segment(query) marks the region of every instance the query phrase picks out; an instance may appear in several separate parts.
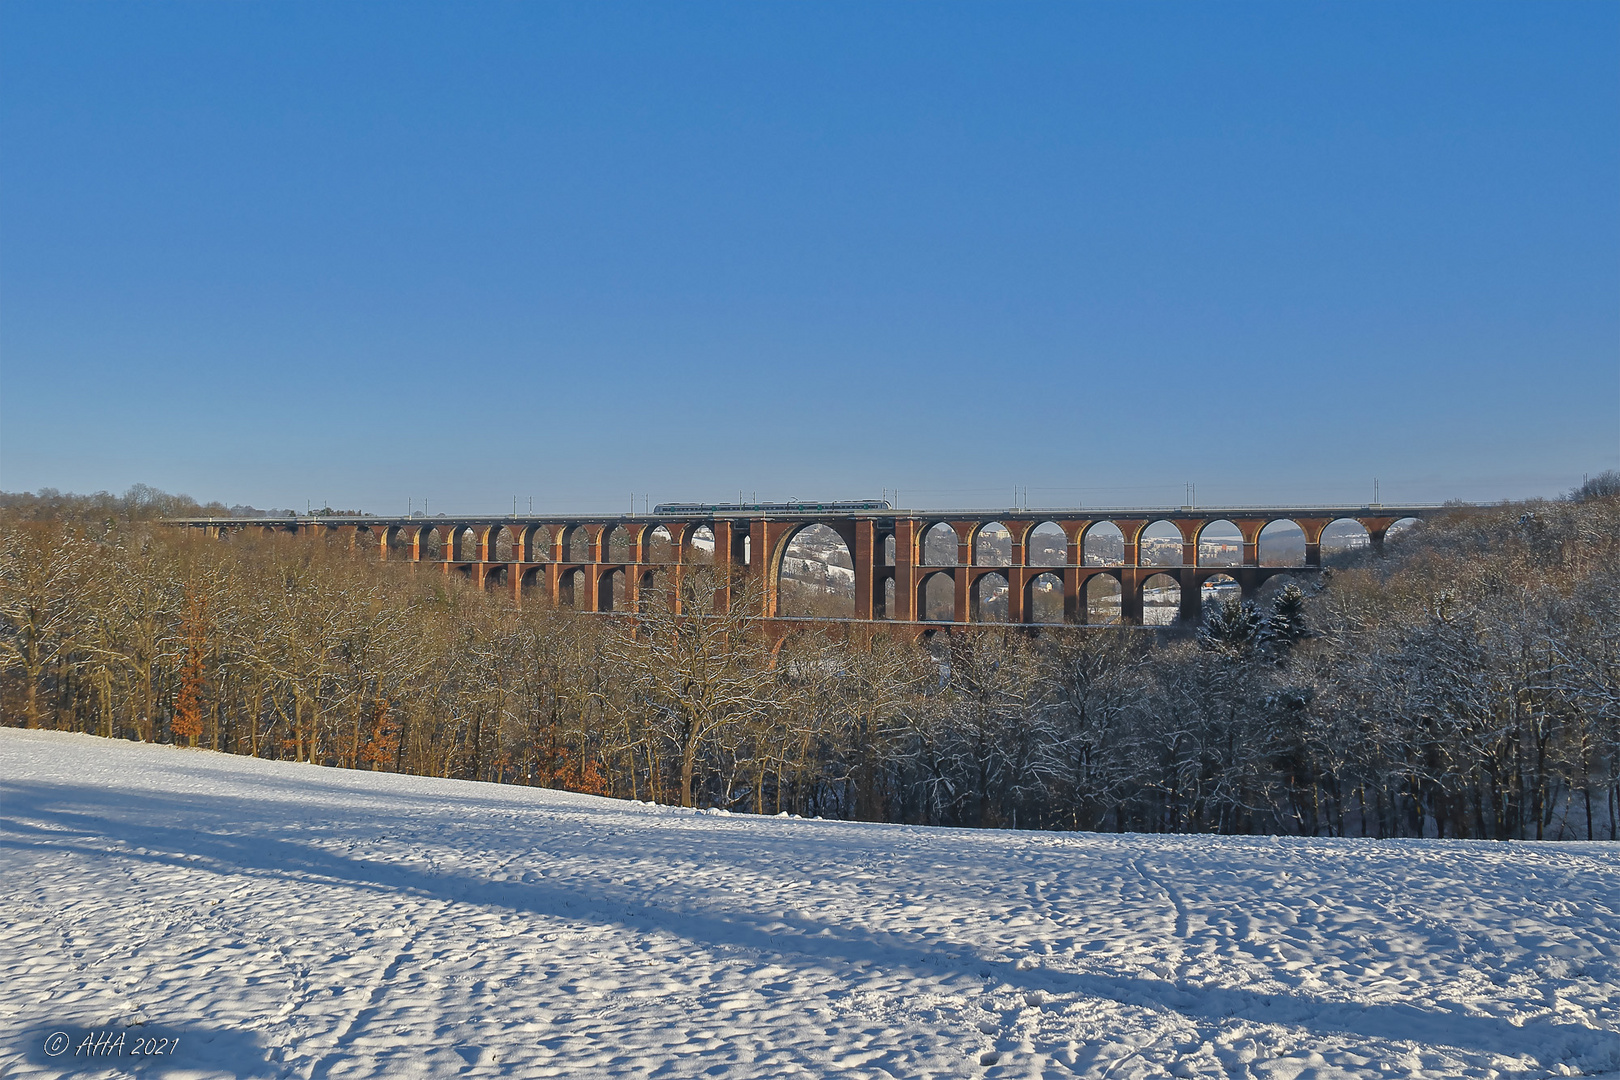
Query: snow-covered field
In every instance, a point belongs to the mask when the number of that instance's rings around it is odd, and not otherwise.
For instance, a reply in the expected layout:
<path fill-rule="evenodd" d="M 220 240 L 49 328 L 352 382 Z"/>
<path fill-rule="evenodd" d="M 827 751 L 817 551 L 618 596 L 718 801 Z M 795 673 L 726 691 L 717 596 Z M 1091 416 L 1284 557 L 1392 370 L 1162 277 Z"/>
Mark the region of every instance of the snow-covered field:
<path fill-rule="evenodd" d="M 1460 1077 L 1568 1075 L 1620 1071 L 1620 845 L 1146 837 L 960 831 L 708 814 L 545 791 L 325 769 L 63 734 L 0 730 L 0 1076 L 155 1074 L 326 1077 L 441 1075 L 779 1077 L 787 1076 Z M 86 1032 L 129 1026 L 120 1057 L 74 1058 Z M 174 1056 L 139 1060 L 127 1056 L 134 1038 L 180 1038 Z M 60 1030 L 72 1046 L 52 1057 L 46 1043 Z"/>

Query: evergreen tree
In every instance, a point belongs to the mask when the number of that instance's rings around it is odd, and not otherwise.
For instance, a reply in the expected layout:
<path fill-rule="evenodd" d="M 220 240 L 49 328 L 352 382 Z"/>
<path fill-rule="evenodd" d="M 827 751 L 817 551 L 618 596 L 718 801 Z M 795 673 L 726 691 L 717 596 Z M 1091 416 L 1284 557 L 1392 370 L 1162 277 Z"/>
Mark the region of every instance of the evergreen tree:
<path fill-rule="evenodd" d="M 1262 617 L 1252 601 L 1229 599 L 1210 607 L 1198 639 L 1206 648 L 1219 649 L 1234 652 L 1249 652 L 1258 641 L 1262 628 Z"/>
<path fill-rule="evenodd" d="M 1258 633 L 1261 643 L 1281 653 L 1286 653 L 1299 641 L 1311 636 L 1306 616 L 1304 593 L 1298 585 L 1291 583 L 1278 592 L 1272 603 L 1272 610 Z"/>

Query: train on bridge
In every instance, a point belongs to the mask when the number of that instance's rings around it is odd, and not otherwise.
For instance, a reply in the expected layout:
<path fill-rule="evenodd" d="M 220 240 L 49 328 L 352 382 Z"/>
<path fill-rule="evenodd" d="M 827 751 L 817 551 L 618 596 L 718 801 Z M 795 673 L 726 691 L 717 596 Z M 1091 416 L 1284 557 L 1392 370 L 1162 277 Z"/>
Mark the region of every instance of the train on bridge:
<path fill-rule="evenodd" d="M 887 500 L 848 500 L 828 502 L 809 502 L 799 501 L 785 502 L 705 504 L 701 503 L 662 503 L 654 505 L 652 513 L 656 515 L 699 515 L 770 514 L 843 513 L 867 511 L 888 511 L 894 509 Z"/>

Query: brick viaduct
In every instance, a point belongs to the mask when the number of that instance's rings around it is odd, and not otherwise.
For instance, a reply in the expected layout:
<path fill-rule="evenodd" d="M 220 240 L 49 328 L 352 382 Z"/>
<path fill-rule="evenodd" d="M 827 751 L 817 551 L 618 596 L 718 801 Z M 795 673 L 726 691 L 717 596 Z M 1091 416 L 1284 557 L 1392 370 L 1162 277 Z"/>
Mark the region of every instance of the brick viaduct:
<path fill-rule="evenodd" d="M 1087 582 L 1102 574 L 1118 582 L 1121 622 L 1143 623 L 1145 585 L 1154 575 L 1167 574 L 1180 588 L 1179 622 L 1195 625 L 1201 617 L 1201 586 L 1212 577 L 1227 575 L 1251 598 L 1271 576 L 1319 571 L 1323 531 L 1333 522 L 1346 519 L 1360 523 L 1377 553 L 1394 522 L 1433 515 L 1439 506 L 1359 507 L 914 512 L 889 510 L 764 512 L 750 508 L 713 507 L 697 513 L 602 516 L 205 518 L 173 520 L 172 525 L 205 529 L 213 537 L 247 529 L 333 537 L 374 550 L 380 559 L 432 565 L 483 588 L 509 590 L 514 604 L 536 596 L 552 604 L 592 611 L 634 610 L 659 579 L 699 562 L 712 562 L 722 583 L 715 600 L 717 611 L 730 606 L 732 574 L 764 571 L 761 618 L 778 619 L 777 600 L 785 552 L 794 535 L 813 525 L 826 526 L 841 538 L 853 562 L 856 620 L 920 622 L 929 580 L 943 574 L 953 585 L 955 623 L 979 622 L 978 583 L 988 575 L 1000 575 L 1007 584 L 1007 622 L 1034 622 L 1037 581 L 1062 589 L 1064 623 L 1085 623 Z M 1268 523 L 1291 520 L 1304 533 L 1304 566 L 1261 566 L 1259 536 Z M 1200 559 L 1201 535 L 1217 521 L 1233 524 L 1243 540 L 1240 566 Z M 1181 535 L 1180 565 L 1144 562 L 1143 533 L 1160 520 L 1170 522 Z M 1123 558 L 1107 564 L 1084 556 L 1086 534 L 1103 523 L 1116 525 L 1123 540 Z M 1061 530 L 1067 548 L 1059 565 L 1030 562 L 1030 534 L 1048 522 Z M 985 529 L 1000 524 L 1011 538 L 1011 557 L 1007 562 L 975 559 L 976 541 Z M 924 537 L 943 523 L 956 537 L 955 559 L 926 560 Z M 712 556 L 696 557 L 692 540 L 705 527 L 713 538 Z"/>

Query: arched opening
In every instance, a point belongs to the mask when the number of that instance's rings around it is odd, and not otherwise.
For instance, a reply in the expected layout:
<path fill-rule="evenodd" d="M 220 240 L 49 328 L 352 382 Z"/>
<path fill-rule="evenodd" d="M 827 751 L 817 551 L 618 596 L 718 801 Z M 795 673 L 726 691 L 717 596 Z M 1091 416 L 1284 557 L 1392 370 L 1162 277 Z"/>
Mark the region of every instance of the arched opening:
<path fill-rule="evenodd" d="M 688 561 L 699 564 L 710 564 L 714 561 L 715 539 L 712 529 L 706 525 L 701 525 L 692 531 L 688 543 Z"/>
<path fill-rule="evenodd" d="M 380 538 L 380 531 L 367 527 L 361 527 L 356 530 L 354 547 L 357 554 L 365 556 L 376 556 Z"/>
<path fill-rule="evenodd" d="M 549 562 L 552 558 L 553 533 L 550 527 L 544 526 L 536 526 L 529 529 L 525 544 L 525 561 L 538 562 L 544 561 Z"/>
<path fill-rule="evenodd" d="M 1370 549 L 1370 537 L 1366 528 L 1359 521 L 1349 518 L 1341 518 L 1330 523 L 1324 528 L 1320 543 L 1321 551 L 1324 557 L 1353 555 Z"/>
<path fill-rule="evenodd" d="M 614 527 L 608 535 L 606 561 L 614 563 L 627 563 L 631 561 L 632 546 L 632 538 L 628 529 L 622 525 Z"/>
<path fill-rule="evenodd" d="M 509 580 L 507 567 L 503 565 L 492 567 L 485 575 L 483 583 L 486 591 L 497 591 L 506 587 Z"/>
<path fill-rule="evenodd" d="M 1173 625 L 1178 621 L 1181 601 L 1181 588 L 1177 579 L 1167 574 L 1154 574 L 1143 583 L 1143 624 L 1151 626 Z"/>
<path fill-rule="evenodd" d="M 1241 599 L 1241 586 L 1232 576 L 1224 574 L 1217 574 L 1208 578 L 1202 583 L 1200 594 L 1202 607 L 1207 611 L 1212 609 L 1211 605 L 1219 605 L 1229 600 Z"/>
<path fill-rule="evenodd" d="M 451 561 L 449 537 L 450 533 L 448 527 L 433 526 L 429 528 L 422 537 L 420 559 L 432 561 Z"/>
<path fill-rule="evenodd" d="M 1012 540 L 1009 530 L 999 522 L 993 522 L 979 528 L 973 542 L 973 564 L 983 566 L 1004 566 L 1011 566 Z"/>
<path fill-rule="evenodd" d="M 846 543 L 838 533 L 826 525 L 816 524 L 804 527 L 793 534 L 784 548 L 779 577 L 777 611 L 784 616 L 832 618 L 853 618 L 855 614 L 855 590 L 854 563 Z"/>
<path fill-rule="evenodd" d="M 919 617 L 927 621 L 957 621 L 955 609 L 955 588 L 952 574 L 944 572 L 936 572 L 926 576 L 923 582 Z"/>
<path fill-rule="evenodd" d="M 440 557 L 443 561 L 452 562 L 461 562 L 462 535 L 463 531 L 459 526 L 442 525 L 437 527 L 440 537 Z"/>
<path fill-rule="evenodd" d="M 892 619 L 896 610 L 896 586 L 895 579 L 891 576 L 887 576 L 883 583 L 883 589 L 882 610 L 876 614 L 879 618 Z"/>
<path fill-rule="evenodd" d="M 656 602 L 660 592 L 659 572 L 649 569 L 641 571 L 639 578 L 638 594 L 634 608 L 639 611 L 647 609 L 647 605 Z"/>
<path fill-rule="evenodd" d="M 1306 584 L 1291 574 L 1274 574 L 1266 579 L 1256 591 L 1256 600 L 1262 604 L 1267 604 L 1274 598 L 1276 594 L 1291 585 L 1298 586 L 1304 590 Z"/>
<path fill-rule="evenodd" d="M 958 561 L 958 537 L 956 531 L 948 524 L 941 522 L 932 526 L 923 534 L 921 548 L 922 564 L 929 566 L 955 566 Z"/>
<path fill-rule="evenodd" d="M 544 569 L 534 568 L 523 572 L 520 581 L 521 597 L 524 602 L 529 602 L 534 594 L 544 586 Z"/>
<path fill-rule="evenodd" d="M 575 526 L 566 528 L 563 545 L 564 553 L 564 561 L 574 563 L 582 563 L 591 561 L 590 552 L 590 534 L 584 526 Z"/>
<path fill-rule="evenodd" d="M 606 611 L 625 611 L 629 609 L 628 599 L 626 595 L 627 575 L 623 569 L 614 569 L 607 574 L 601 590 L 599 609 Z"/>
<path fill-rule="evenodd" d="M 414 525 L 404 527 L 392 527 L 384 530 L 384 541 L 386 545 L 389 559 L 402 558 L 408 558 L 412 537 L 415 531 Z"/>
<path fill-rule="evenodd" d="M 670 570 L 658 572 L 653 583 L 652 592 L 644 591 L 640 599 L 642 610 L 647 611 L 655 610 L 666 611 L 676 608 L 684 610 L 682 597 L 692 592 L 692 583 L 686 576 Z"/>
<path fill-rule="evenodd" d="M 1420 531 L 1424 524 L 1423 520 L 1413 517 L 1406 517 L 1396 521 L 1389 526 L 1385 534 L 1385 542 L 1404 542 Z"/>
<path fill-rule="evenodd" d="M 508 525 L 502 525 L 494 535 L 494 541 L 489 548 L 489 557 L 497 562 L 517 562 L 518 556 L 523 554 L 523 546 L 517 542 L 518 529 Z"/>
<path fill-rule="evenodd" d="M 1229 520 L 1222 519 L 1207 523 L 1200 529 L 1198 537 L 1198 565 L 1203 566 L 1237 567 L 1242 565 L 1243 553 L 1243 537 L 1237 526 Z"/>
<path fill-rule="evenodd" d="M 1025 609 L 1027 622 L 1040 624 L 1058 624 L 1064 622 L 1063 580 L 1056 573 L 1041 573 L 1026 585 Z"/>
<path fill-rule="evenodd" d="M 1305 562 L 1305 542 L 1303 530 L 1291 519 L 1280 519 L 1268 523 L 1259 534 L 1259 562 L 1261 566 L 1303 566 Z"/>
<path fill-rule="evenodd" d="M 1152 523 L 1140 534 L 1139 566 L 1183 566 L 1183 538 L 1180 529 L 1170 521 L 1160 520 Z"/>
<path fill-rule="evenodd" d="M 882 542 L 882 557 L 883 565 L 894 566 L 896 557 L 896 541 L 892 532 L 885 535 Z"/>
<path fill-rule="evenodd" d="M 1006 622 L 1008 618 L 1008 579 L 1000 573 L 979 575 L 973 584 L 971 621 L 980 622 Z"/>
<path fill-rule="evenodd" d="M 1120 581 L 1112 574 L 1094 574 L 1086 583 L 1084 594 L 1084 619 L 1087 624 L 1098 625 L 1114 625 L 1120 623 L 1122 614 L 1122 589 Z"/>
<path fill-rule="evenodd" d="M 560 576 L 558 602 L 561 607 L 580 608 L 588 583 L 584 569 L 574 569 L 563 572 Z"/>
<path fill-rule="evenodd" d="M 661 525 L 655 528 L 648 534 L 644 543 L 643 561 L 663 565 L 676 562 L 673 544 L 669 531 Z"/>
<path fill-rule="evenodd" d="M 1124 560 L 1124 537 L 1119 527 L 1111 522 L 1099 522 L 1090 526 L 1083 535 L 1082 542 L 1083 564 L 1092 566 L 1105 565 L 1121 565 Z"/>
<path fill-rule="evenodd" d="M 1029 533 L 1026 542 L 1026 561 L 1028 565 L 1055 566 L 1062 566 L 1067 564 L 1068 548 L 1067 538 L 1062 528 L 1053 522 L 1041 522 Z"/>

